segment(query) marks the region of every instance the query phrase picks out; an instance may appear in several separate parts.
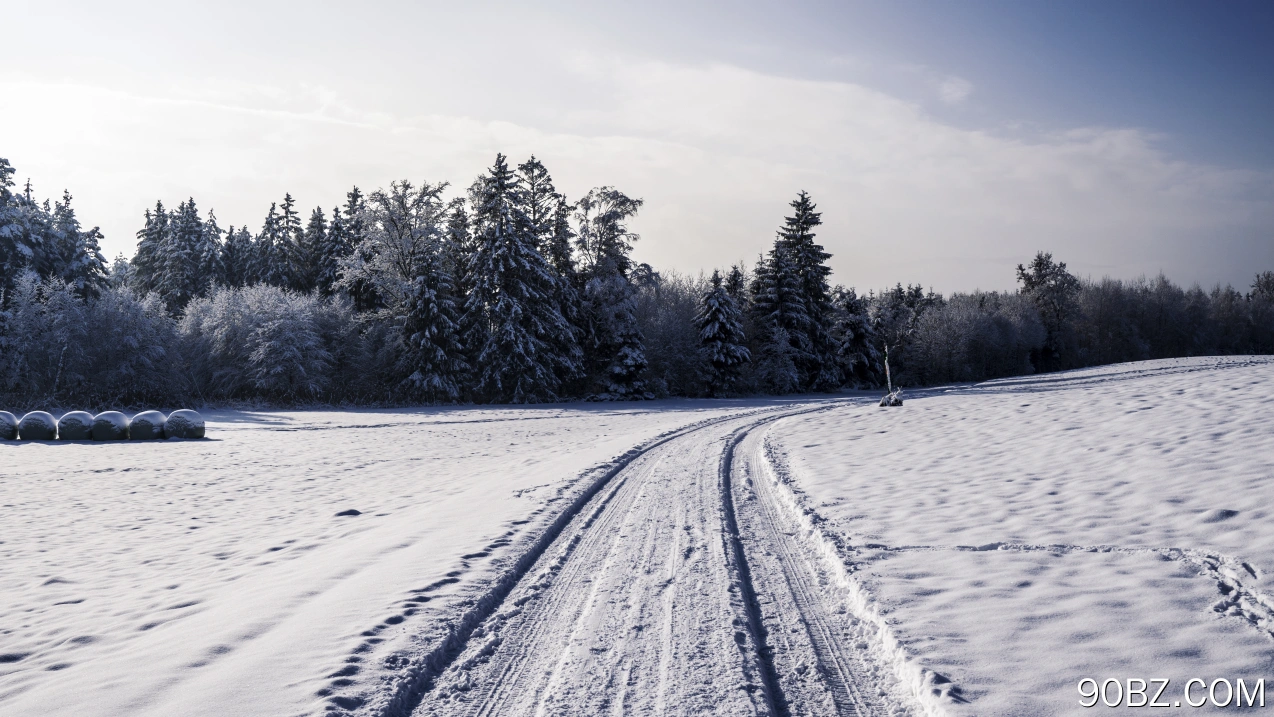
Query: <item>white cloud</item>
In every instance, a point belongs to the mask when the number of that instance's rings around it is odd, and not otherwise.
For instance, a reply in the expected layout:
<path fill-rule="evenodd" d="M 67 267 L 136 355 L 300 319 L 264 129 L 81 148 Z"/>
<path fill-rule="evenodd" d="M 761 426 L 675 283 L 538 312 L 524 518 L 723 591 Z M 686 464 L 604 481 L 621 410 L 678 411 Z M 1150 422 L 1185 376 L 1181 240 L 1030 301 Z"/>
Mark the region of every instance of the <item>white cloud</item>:
<path fill-rule="evenodd" d="M 643 235 L 637 256 L 656 265 L 694 271 L 754 257 L 766 247 L 797 189 L 811 190 L 825 217 L 821 239 L 832 253 L 836 280 L 866 288 L 916 280 L 941 290 L 1010 287 L 1013 266 L 1040 249 L 1051 250 L 1079 271 L 1127 276 L 1163 270 L 1178 280 L 1245 281 L 1256 268 L 1274 268 L 1274 181 L 1269 174 L 1216 168 L 1175 160 L 1156 147 L 1157 138 L 1143 130 L 1087 128 L 1024 139 L 946 126 L 915 105 L 862 85 L 776 77 L 725 65 L 685 66 L 575 57 L 573 61 L 608 89 L 582 111 L 543 107 L 544 122 L 535 128 L 489 118 L 446 115 L 394 116 L 377 107 L 349 107 L 339 89 L 222 87 L 164 98 L 81 86 L 0 80 L 0 96 L 23 112 L 0 111 L 0 156 L 9 156 L 22 178 L 31 174 L 42 197 L 69 187 L 83 220 L 102 224 L 110 252 L 131 247 L 143 209 L 159 197 L 172 204 L 192 194 L 203 208 L 215 207 L 221 223 L 258 226 L 270 202 L 290 191 L 304 205 L 337 203 L 352 183 L 371 189 L 400 176 L 466 185 L 500 150 L 519 160 L 533 152 L 546 162 L 560 187 L 575 197 L 595 184 L 613 184 L 648 201 L 636 227 Z"/>
<path fill-rule="evenodd" d="M 969 97 L 973 90 L 973 85 L 967 80 L 963 78 L 955 76 L 949 76 L 941 81 L 939 85 L 939 96 L 944 103 L 950 105 L 956 105 L 962 103 Z"/>

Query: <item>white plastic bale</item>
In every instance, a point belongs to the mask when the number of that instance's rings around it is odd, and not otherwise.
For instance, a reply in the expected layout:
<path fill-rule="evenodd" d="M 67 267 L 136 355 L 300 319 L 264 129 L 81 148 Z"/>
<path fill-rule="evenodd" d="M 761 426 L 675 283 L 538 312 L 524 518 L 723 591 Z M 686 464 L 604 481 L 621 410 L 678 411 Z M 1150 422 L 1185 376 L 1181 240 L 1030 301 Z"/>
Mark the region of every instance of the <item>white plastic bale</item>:
<path fill-rule="evenodd" d="M 130 440 L 152 440 L 164 438 L 164 425 L 166 418 L 160 411 L 145 411 L 135 415 L 129 423 L 129 434 Z"/>
<path fill-rule="evenodd" d="M 64 414 L 58 421 L 58 439 L 80 441 L 90 439 L 94 417 L 89 413 L 82 411 L 74 411 Z"/>
<path fill-rule="evenodd" d="M 43 411 L 32 411 L 23 416 L 19 423 L 19 440 L 55 440 L 57 436 L 57 423 L 52 415 Z"/>
<path fill-rule="evenodd" d="M 18 437 L 18 420 L 14 414 L 4 411 L 0 411 L 0 440 L 16 440 Z"/>
<path fill-rule="evenodd" d="M 105 411 L 94 417 L 91 430 L 91 439 L 97 441 L 127 440 L 129 436 L 129 421 L 125 415 L 116 411 Z"/>
<path fill-rule="evenodd" d="M 197 411 L 186 409 L 179 409 L 170 414 L 164 425 L 164 433 L 167 438 L 197 439 L 205 437 L 205 425 L 203 417 Z"/>

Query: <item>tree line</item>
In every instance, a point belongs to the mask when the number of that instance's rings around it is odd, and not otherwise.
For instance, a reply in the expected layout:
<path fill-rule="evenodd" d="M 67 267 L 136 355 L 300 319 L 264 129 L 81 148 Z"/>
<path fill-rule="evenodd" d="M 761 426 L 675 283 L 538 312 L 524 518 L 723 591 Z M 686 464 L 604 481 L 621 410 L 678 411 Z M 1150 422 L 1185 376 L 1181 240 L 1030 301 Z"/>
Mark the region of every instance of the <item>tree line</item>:
<path fill-rule="evenodd" d="M 556 189 L 547 168 L 534 157 L 514 167 L 502 155 L 459 196 L 447 199 L 448 184 L 399 181 L 367 195 L 353 187 L 340 207 L 311 209 L 307 220 L 290 194 L 270 206 L 260 230 L 219 226 L 213 211 L 202 214 L 192 197 L 169 209 L 161 201 L 144 213 L 134 256 L 103 260 L 100 230 L 81 227 L 67 192 L 59 202 L 36 202 L 29 182 L 18 192 L 10 163 L 0 158 L 0 397 L 11 406 L 58 405 L 124 406 L 233 401 L 364 404 L 503 403 L 823 392 L 883 386 L 887 372 L 899 386 L 968 381 L 1129 360 L 1210 354 L 1274 352 L 1274 272 L 1259 274 L 1247 294 L 1227 287 L 1182 289 L 1166 279 L 1081 281 L 1045 252 L 1017 268 L 1019 291 L 940 295 L 914 284 L 865 293 L 829 283 L 828 253 L 816 242 L 821 216 L 808 193 L 798 193 L 769 250 L 751 266 L 738 264 L 695 278 L 633 262 L 631 221 L 643 204 L 612 187 L 598 187 L 572 202 Z"/>

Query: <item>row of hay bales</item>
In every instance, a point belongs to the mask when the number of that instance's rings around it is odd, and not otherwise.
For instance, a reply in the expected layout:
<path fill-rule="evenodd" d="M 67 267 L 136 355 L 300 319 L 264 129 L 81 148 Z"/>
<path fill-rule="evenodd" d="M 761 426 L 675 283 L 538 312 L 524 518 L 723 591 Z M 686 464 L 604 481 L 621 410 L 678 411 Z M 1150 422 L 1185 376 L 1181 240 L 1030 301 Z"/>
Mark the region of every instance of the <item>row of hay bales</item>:
<path fill-rule="evenodd" d="M 0 411 L 0 440 L 50 440 L 83 441 L 150 440 L 172 438 L 194 439 L 203 438 L 205 434 L 204 420 L 198 412 L 182 408 L 165 417 L 160 411 L 144 411 L 133 416 L 131 420 L 122 413 L 115 411 L 106 411 L 95 416 L 83 411 L 72 411 L 55 420 L 51 414 L 43 411 L 33 411 L 18 419 L 11 413 Z"/>

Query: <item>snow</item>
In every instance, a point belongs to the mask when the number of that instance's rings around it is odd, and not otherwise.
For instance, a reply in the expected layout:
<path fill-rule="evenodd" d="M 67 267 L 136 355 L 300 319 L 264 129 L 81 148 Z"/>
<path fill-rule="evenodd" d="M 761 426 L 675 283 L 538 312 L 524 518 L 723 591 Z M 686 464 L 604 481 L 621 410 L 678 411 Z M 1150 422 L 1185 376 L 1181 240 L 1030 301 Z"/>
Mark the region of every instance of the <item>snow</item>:
<path fill-rule="evenodd" d="M 1269 411 L 1274 362 L 1263 357 L 1155 361 L 911 393 L 904 408 L 853 407 L 782 420 L 772 430 L 768 441 L 786 481 L 823 522 L 820 529 L 849 545 L 842 553 L 911 662 L 953 682 L 966 702 L 945 699 L 941 709 L 948 715 L 1043 715 L 1076 713 L 1079 679 L 1171 678 L 1174 701 L 1190 678 L 1244 678 L 1249 686 L 1274 668 L 1274 532 L 1268 498 L 1274 475 L 1274 418 Z"/>
<path fill-rule="evenodd" d="M 665 401 L 623 405 L 402 411 L 206 412 L 206 440 L 68 444 L 4 443 L 0 467 L 0 566 L 0 715 L 280 715 L 322 712 L 333 698 L 374 694 L 392 674 L 383 660 L 434 634 L 522 548 L 522 540 L 542 529 L 587 470 L 662 432 L 703 419 L 751 409 L 748 402 Z"/>
<path fill-rule="evenodd" d="M 1268 499 L 1274 472 L 1274 418 L 1269 411 L 1274 359 L 1237 357 L 1157 361 L 908 392 L 904 407 L 878 408 L 879 392 L 787 400 L 681 401 L 503 408 L 331 411 L 207 411 L 205 440 L 90 443 L 4 442 L 0 453 L 0 715 L 391 715 L 660 713 L 773 715 L 779 696 L 791 715 L 1055 715 L 1079 713 L 1079 679 L 1171 678 L 1174 701 L 1189 678 L 1260 680 L 1274 665 L 1274 533 Z"/>

